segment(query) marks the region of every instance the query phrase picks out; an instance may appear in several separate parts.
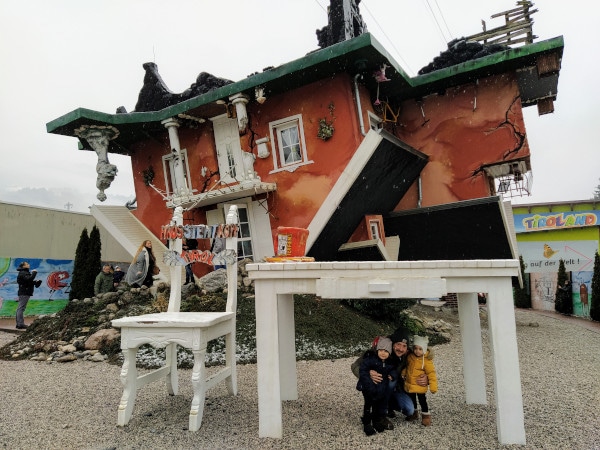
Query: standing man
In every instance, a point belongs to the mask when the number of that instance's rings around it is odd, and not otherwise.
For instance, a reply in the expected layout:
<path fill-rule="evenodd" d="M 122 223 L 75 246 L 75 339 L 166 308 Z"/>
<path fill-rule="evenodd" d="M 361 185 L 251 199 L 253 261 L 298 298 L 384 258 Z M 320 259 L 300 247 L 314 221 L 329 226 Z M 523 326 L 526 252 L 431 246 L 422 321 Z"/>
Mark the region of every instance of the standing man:
<path fill-rule="evenodd" d="M 111 271 L 111 265 L 105 264 L 102 269 L 102 270 L 97 276 L 95 280 L 94 289 L 94 295 L 113 291 L 114 289 L 113 273 Z"/>
<path fill-rule="evenodd" d="M 33 294 L 35 285 L 39 286 L 42 280 L 34 281 L 37 274 L 37 270 L 30 271 L 30 264 L 27 262 L 21 262 L 16 270 L 19 272 L 17 279 L 18 287 L 18 307 L 16 313 L 16 329 L 26 329 L 27 327 L 24 322 L 24 313 L 29 299 Z"/>

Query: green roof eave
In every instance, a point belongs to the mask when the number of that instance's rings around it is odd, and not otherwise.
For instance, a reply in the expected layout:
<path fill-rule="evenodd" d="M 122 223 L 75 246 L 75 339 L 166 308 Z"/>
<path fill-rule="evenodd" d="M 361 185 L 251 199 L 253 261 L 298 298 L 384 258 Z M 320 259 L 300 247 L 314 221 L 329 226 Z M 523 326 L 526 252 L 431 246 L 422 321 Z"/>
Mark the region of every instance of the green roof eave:
<path fill-rule="evenodd" d="M 484 77 L 507 72 L 513 72 L 517 70 L 536 65 L 536 60 L 540 55 L 548 53 L 557 53 L 562 58 L 564 43 L 563 36 L 510 49 L 473 60 L 468 61 L 422 75 L 416 76 L 410 79 L 410 88 L 403 90 L 397 90 L 395 94 L 404 98 L 416 98 L 442 91 L 448 87 L 469 83 Z"/>
<path fill-rule="evenodd" d="M 409 87 L 409 77 L 372 35 L 366 33 L 356 38 L 333 45 L 324 49 L 317 50 L 295 60 L 250 76 L 244 79 L 157 111 L 109 114 L 84 108 L 79 108 L 46 124 L 47 133 L 75 136 L 75 129 L 83 125 L 110 125 L 117 128 L 121 134 L 111 144 L 110 152 L 126 153 L 126 147 L 156 130 L 164 131 L 160 121 L 182 114 L 200 110 L 208 105 L 213 105 L 217 101 L 238 93 L 245 93 L 252 98 L 256 86 L 267 86 L 267 95 L 274 95 L 344 72 L 354 74 L 360 72 L 371 73 L 385 63 L 393 67 L 389 76 L 398 84 Z M 85 142 L 83 148 L 89 149 Z"/>
<path fill-rule="evenodd" d="M 376 92 L 377 84 L 372 74 L 384 64 L 390 66 L 385 73 L 390 82 L 380 83 L 380 96 L 398 100 L 420 97 L 443 90 L 447 87 L 471 82 L 478 78 L 534 65 L 538 54 L 559 51 L 561 57 L 564 44 L 561 37 L 511 49 L 430 73 L 410 78 L 378 41 L 369 32 L 357 37 L 314 52 L 274 68 L 270 68 L 241 80 L 157 111 L 108 114 L 84 108 L 79 108 L 46 124 L 47 132 L 75 137 L 75 130 L 83 125 L 110 125 L 119 129 L 119 136 L 111 142 L 109 152 L 127 154 L 130 145 L 155 133 L 165 132 L 160 121 L 183 114 L 189 114 L 201 117 L 211 117 L 215 115 L 216 102 L 238 93 L 244 93 L 253 98 L 255 86 L 265 86 L 269 97 L 345 72 L 353 76 L 360 73 L 360 81 L 372 92 Z M 82 148 L 91 149 L 87 142 L 81 141 Z"/>

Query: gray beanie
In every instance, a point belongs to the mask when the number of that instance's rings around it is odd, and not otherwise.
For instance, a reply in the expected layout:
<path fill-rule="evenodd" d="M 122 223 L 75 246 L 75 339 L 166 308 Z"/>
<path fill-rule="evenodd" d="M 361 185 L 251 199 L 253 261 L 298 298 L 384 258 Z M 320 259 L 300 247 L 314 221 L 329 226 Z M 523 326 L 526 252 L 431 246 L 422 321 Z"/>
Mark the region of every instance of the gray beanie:
<path fill-rule="evenodd" d="M 385 350 L 390 354 L 391 354 L 392 348 L 392 342 L 389 338 L 385 337 L 380 337 L 377 343 L 376 349 L 379 350 Z"/>

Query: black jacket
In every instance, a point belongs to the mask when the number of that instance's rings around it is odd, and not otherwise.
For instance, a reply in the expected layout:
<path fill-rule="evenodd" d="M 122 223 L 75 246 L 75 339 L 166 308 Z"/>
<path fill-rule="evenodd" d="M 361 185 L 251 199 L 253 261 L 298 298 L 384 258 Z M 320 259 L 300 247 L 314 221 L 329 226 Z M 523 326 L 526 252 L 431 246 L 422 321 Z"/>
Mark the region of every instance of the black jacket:
<path fill-rule="evenodd" d="M 17 269 L 19 272 L 17 279 L 18 287 L 19 285 L 18 294 L 20 296 L 32 296 L 34 291 L 34 280 L 38 272 L 34 270 L 31 274 L 28 268 L 21 268 Z"/>
<path fill-rule="evenodd" d="M 384 361 L 379 358 L 375 350 L 368 350 L 363 357 L 359 371 L 359 379 L 356 388 L 375 398 L 383 398 L 386 394 L 390 380 L 389 381 L 389 376 L 391 376 L 393 380 L 397 379 L 397 375 L 396 366 L 389 358 Z M 383 382 L 375 384 L 370 377 L 370 370 L 374 370 L 383 376 Z"/>

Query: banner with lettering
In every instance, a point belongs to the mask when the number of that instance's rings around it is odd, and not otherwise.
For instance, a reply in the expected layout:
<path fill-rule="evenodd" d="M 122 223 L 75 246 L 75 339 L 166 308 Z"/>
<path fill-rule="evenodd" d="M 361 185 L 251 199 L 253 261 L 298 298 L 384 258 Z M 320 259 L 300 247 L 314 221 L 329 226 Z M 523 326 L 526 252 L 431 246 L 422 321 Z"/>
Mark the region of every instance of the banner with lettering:
<path fill-rule="evenodd" d="M 594 226 L 600 223 L 600 211 L 571 211 L 569 212 L 557 212 L 522 214 L 514 214 L 514 223 L 516 233 L 557 230 L 561 229 Z"/>

